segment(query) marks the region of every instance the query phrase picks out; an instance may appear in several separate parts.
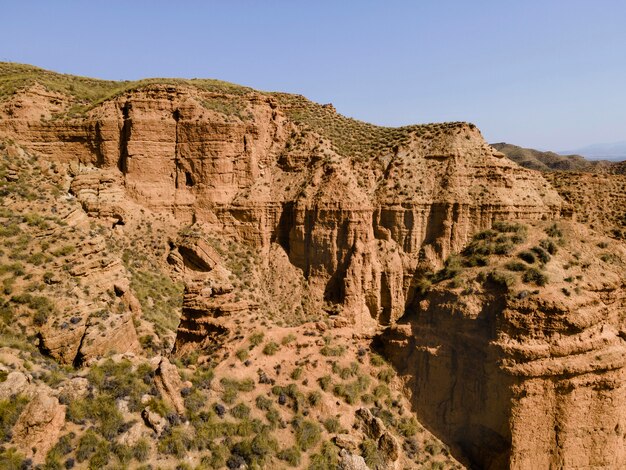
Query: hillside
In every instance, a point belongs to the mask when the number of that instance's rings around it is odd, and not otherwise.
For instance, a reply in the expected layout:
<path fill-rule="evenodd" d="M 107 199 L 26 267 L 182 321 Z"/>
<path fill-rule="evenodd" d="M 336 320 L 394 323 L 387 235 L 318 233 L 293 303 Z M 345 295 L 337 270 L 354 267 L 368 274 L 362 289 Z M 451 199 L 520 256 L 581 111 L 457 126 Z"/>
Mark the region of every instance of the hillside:
<path fill-rule="evenodd" d="M 506 143 L 493 143 L 492 146 L 523 167 L 543 171 L 576 171 L 599 172 L 612 172 L 616 164 L 607 160 L 591 160 L 579 155 L 564 155 L 549 151 L 545 152 L 518 146 Z"/>
<path fill-rule="evenodd" d="M 297 95 L 258 91 L 214 80 L 147 79 L 136 82 L 112 82 L 62 75 L 29 66 L 0 64 L 0 197 L 2 201 L 2 349 L 0 355 L 0 404 L 3 408 L 1 465 L 19 467 L 29 459 L 48 468 L 256 468 L 363 469 L 444 468 L 523 468 L 548 461 L 561 468 L 605 465 L 604 454 L 623 464 L 621 421 L 597 424 L 622 407 L 621 329 L 624 292 L 624 245 L 575 222 L 578 206 L 558 193 L 541 173 L 518 166 L 485 142 L 475 125 L 461 122 L 384 128 L 341 116 L 331 105 L 319 105 Z M 564 398 L 540 400 L 544 392 L 562 381 L 565 390 L 576 388 L 592 412 L 587 419 L 561 425 L 577 409 Z M 528 429 L 536 427 L 563 449 L 557 453 L 537 440 L 523 445 Z M 580 367 L 579 354 L 601 357 L 588 368 Z M 588 460 L 572 449 L 582 445 L 590 451 Z M 535 397 L 531 408 L 525 406 L 525 393 Z M 545 360 L 548 366 L 532 368 L 534 359 Z"/>

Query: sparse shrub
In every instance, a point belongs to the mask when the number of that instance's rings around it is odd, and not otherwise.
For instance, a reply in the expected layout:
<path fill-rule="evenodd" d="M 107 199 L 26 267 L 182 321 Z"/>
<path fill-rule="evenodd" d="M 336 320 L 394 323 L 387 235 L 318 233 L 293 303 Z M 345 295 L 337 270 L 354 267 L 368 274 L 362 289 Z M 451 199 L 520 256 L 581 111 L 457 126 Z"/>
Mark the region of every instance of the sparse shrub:
<path fill-rule="evenodd" d="M 510 271 L 518 272 L 522 272 L 526 270 L 527 266 L 527 265 L 521 262 L 512 260 L 513 261 L 510 261 L 505 264 L 505 268 Z"/>
<path fill-rule="evenodd" d="M 332 433 L 337 433 L 340 429 L 340 424 L 339 420 L 335 417 L 329 417 L 323 421 L 323 425 L 327 432 Z"/>
<path fill-rule="evenodd" d="M 545 263 L 544 264 L 549 262 L 551 258 L 547 251 L 546 251 L 542 248 L 538 246 L 534 247 L 530 249 L 537 255 L 537 257 L 541 263 Z"/>
<path fill-rule="evenodd" d="M 314 447 L 321 439 L 321 430 L 319 425 L 309 420 L 297 417 L 291 423 L 295 431 L 296 442 L 298 446 L 302 451 L 306 451 Z"/>
<path fill-rule="evenodd" d="M 290 375 L 293 380 L 299 380 L 302 376 L 303 370 L 301 367 L 297 367 L 292 371 L 291 375 Z"/>
<path fill-rule="evenodd" d="M 238 419 L 246 419 L 249 417 L 250 413 L 250 408 L 246 405 L 244 403 L 240 403 L 236 405 L 236 406 L 232 408 L 230 412 L 232 416 Z"/>
<path fill-rule="evenodd" d="M 522 280 L 526 283 L 531 283 L 535 284 L 539 286 L 545 286 L 548 282 L 548 278 L 546 274 L 535 268 L 530 267 L 523 275 Z"/>
<path fill-rule="evenodd" d="M 366 463 L 369 468 L 374 469 L 380 469 L 385 468 L 386 464 L 384 458 L 378 450 L 376 442 L 370 439 L 367 439 L 362 442 L 361 446 L 361 452 L 362 456 Z"/>
<path fill-rule="evenodd" d="M 276 342 L 271 341 L 267 343 L 266 343 L 263 349 L 263 354 L 268 355 L 274 355 L 278 351 L 280 347 Z"/>
<path fill-rule="evenodd" d="M 20 395 L 14 399 L 0 400 L 0 443 L 10 440 L 11 436 L 11 431 L 14 425 L 17 421 L 21 413 L 28 402 L 26 398 Z"/>
<path fill-rule="evenodd" d="M 564 235 L 563 234 L 561 230 L 555 222 L 551 226 L 545 229 L 546 234 L 550 237 L 555 238 L 560 238 Z"/>
<path fill-rule="evenodd" d="M 296 467 L 300 465 L 301 459 L 301 452 L 298 447 L 292 446 L 294 447 L 287 448 L 280 451 L 277 455 L 278 458 L 288 463 L 292 467 Z"/>
<path fill-rule="evenodd" d="M 540 242 L 540 246 L 547 251 L 550 255 L 554 255 L 558 252 L 558 248 L 555 242 L 550 239 L 545 239 Z"/>
<path fill-rule="evenodd" d="M 523 251 L 518 254 L 518 257 L 524 261 L 529 264 L 533 264 L 536 262 L 536 258 L 534 253 L 530 251 Z"/>
<path fill-rule="evenodd" d="M 407 438 L 411 437 L 417 434 L 419 429 L 419 425 L 416 419 L 412 416 L 410 417 L 404 417 L 399 420 L 396 427 L 399 433 L 403 436 Z"/>
<path fill-rule="evenodd" d="M 251 345 L 251 348 L 255 347 L 262 343 L 264 338 L 264 333 L 262 332 L 256 332 L 249 336 L 249 341 Z"/>
<path fill-rule="evenodd" d="M 249 351 L 246 349 L 240 348 L 242 349 L 238 349 L 235 354 L 238 359 L 242 362 L 243 362 L 248 359 L 249 355 Z"/>

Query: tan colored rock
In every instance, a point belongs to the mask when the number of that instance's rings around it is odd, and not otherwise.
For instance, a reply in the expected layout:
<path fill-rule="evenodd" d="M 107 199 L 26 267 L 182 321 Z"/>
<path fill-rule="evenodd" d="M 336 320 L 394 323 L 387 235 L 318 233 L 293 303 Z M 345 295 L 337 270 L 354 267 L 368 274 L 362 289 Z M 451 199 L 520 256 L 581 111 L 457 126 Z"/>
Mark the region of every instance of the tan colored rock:
<path fill-rule="evenodd" d="M 334 444 L 338 447 L 350 451 L 354 451 L 358 449 L 361 441 L 358 437 L 350 434 L 337 434 L 333 439 Z"/>
<path fill-rule="evenodd" d="M 30 390 L 32 387 L 32 381 L 30 377 L 23 373 L 18 371 L 13 371 L 8 373 L 5 380 L 0 383 L 0 400 L 5 400 L 20 394 L 24 394 L 29 395 Z"/>
<path fill-rule="evenodd" d="M 370 470 L 365 461 L 361 456 L 350 453 L 346 449 L 342 449 L 339 453 L 340 462 L 339 463 L 339 468 L 343 470 Z"/>
<path fill-rule="evenodd" d="M 167 426 L 167 420 L 155 412 L 151 411 L 149 408 L 145 408 L 142 412 L 141 415 L 145 422 L 147 426 L 151 428 L 159 437 Z"/>
<path fill-rule="evenodd" d="M 154 382 L 156 387 L 164 401 L 175 410 L 178 414 L 183 415 L 185 411 L 184 401 L 181 395 L 181 391 L 183 386 L 178 370 L 175 365 L 171 364 L 167 358 L 163 357 L 159 363 L 155 373 Z"/>
<path fill-rule="evenodd" d="M 378 447 L 379 451 L 385 460 L 389 462 L 393 462 L 397 461 L 400 455 L 400 447 L 395 437 L 387 431 L 383 433 L 378 441 Z"/>
<path fill-rule="evenodd" d="M 373 416 L 369 410 L 365 408 L 360 408 L 356 413 L 357 418 L 359 418 L 361 423 L 362 428 L 365 434 L 372 439 L 377 440 L 382 436 L 385 431 L 385 426 L 381 419 Z"/>
<path fill-rule="evenodd" d="M 626 465 L 626 453 L 623 446 L 626 415 L 622 411 L 626 398 L 626 345 L 621 335 L 626 321 L 626 248 L 615 243 L 611 248 L 611 262 L 602 261 L 603 245 L 591 231 L 577 224 L 562 221 L 558 225 L 565 235 L 559 248 L 543 268 L 550 281 L 542 288 L 518 281 L 508 289 L 496 284 L 474 281 L 480 268 L 468 269 L 459 280 L 467 287 L 451 288 L 447 281 L 435 284 L 426 296 L 427 301 L 416 304 L 407 321 L 390 329 L 383 337 L 386 353 L 405 380 L 419 419 L 430 427 L 450 445 L 454 454 L 466 460 L 468 464 L 490 469 L 567 468 L 620 468 Z M 547 223 L 529 229 L 528 240 L 519 250 L 527 249 L 546 237 Z M 580 264 L 568 265 L 572 253 L 579 253 Z M 495 263 L 484 270 L 505 272 L 502 266 Z"/>
<path fill-rule="evenodd" d="M 42 389 L 39 390 L 23 411 L 13 429 L 13 435 L 12 442 L 24 456 L 33 459 L 33 463 L 38 464 L 43 463 L 49 450 L 56 444 L 65 421 L 65 406 L 59 404 L 58 399 Z"/>

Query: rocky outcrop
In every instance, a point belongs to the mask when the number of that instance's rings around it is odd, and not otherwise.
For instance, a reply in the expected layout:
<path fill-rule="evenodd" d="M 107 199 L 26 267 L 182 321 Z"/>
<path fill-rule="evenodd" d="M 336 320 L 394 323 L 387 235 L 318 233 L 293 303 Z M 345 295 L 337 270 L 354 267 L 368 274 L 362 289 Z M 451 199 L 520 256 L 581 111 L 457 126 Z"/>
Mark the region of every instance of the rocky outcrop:
<path fill-rule="evenodd" d="M 70 277 L 74 286 L 71 297 L 55 299 L 56 314 L 48 318 L 38 329 L 39 345 L 42 350 L 62 363 L 79 365 L 91 361 L 109 353 L 137 352 L 141 349 L 133 321 L 141 316 L 141 307 L 129 287 L 128 274 L 120 259 L 107 253 L 106 241 L 102 236 L 93 234 L 92 238 L 86 238 L 73 246 L 66 257 L 55 261 L 57 273 L 63 273 L 56 282 Z M 65 217 L 67 225 L 78 227 L 88 223 L 84 214 L 72 212 Z M 57 228 L 45 234 L 46 238 L 53 239 L 60 236 L 61 228 Z M 79 289 L 76 285 L 82 285 L 84 289 Z"/>
<path fill-rule="evenodd" d="M 11 118 L 0 120 L 0 133 L 10 134 L 28 147 L 57 161 L 74 161 L 78 167 L 72 188 L 90 214 L 108 217 L 114 223 L 124 220 L 121 188 L 125 198 L 155 210 L 172 212 L 180 221 L 202 223 L 221 232 L 234 235 L 268 253 L 272 243 L 279 243 L 324 301 L 344 306 L 344 313 L 361 329 L 394 322 L 412 300 L 411 278 L 420 259 L 437 267 L 450 253 L 460 250 L 471 234 L 502 218 L 534 219 L 558 217 L 560 199 L 538 174 L 522 169 L 488 146 L 474 126 L 463 123 L 413 127 L 391 132 L 365 160 L 358 152 L 344 149 L 339 140 L 353 137 L 331 134 L 318 120 L 300 122 L 297 117 L 312 112 L 329 122 L 345 125 L 347 120 L 334 111 L 295 97 L 259 93 L 248 89 L 219 93 L 185 85 L 149 84 L 106 101 L 90 110 L 82 120 L 40 119 L 70 106 L 62 98 L 33 87 L 3 103 L 3 113 Z M 353 122 L 365 140 L 386 130 Z"/>
<path fill-rule="evenodd" d="M 567 241 L 546 267 L 550 283 L 532 292 L 522 283 L 509 287 L 486 280 L 481 286 L 472 280 L 475 273 L 460 278 L 465 287 L 451 288 L 446 281 L 436 285 L 399 323 L 382 336 L 384 352 L 404 376 L 407 390 L 421 420 L 447 442 L 467 464 L 487 469 L 568 468 L 620 468 L 626 464 L 626 455 L 623 451 L 625 417 L 622 411 L 626 398 L 626 386 L 624 381 L 626 282 L 623 275 L 626 257 L 623 247 L 613 245 L 614 255 L 608 263 L 598 245 L 605 246 L 579 225 L 564 225 Z M 580 261 L 572 264 L 569 253 L 585 253 Z"/>
<path fill-rule="evenodd" d="M 42 390 L 36 394 L 23 411 L 13 429 L 13 435 L 12 442 L 21 453 L 32 460 L 34 464 L 42 464 L 45 460 L 48 451 L 56 444 L 65 421 L 65 406 L 60 404 L 57 398 Z"/>
<path fill-rule="evenodd" d="M 218 347 L 227 338 L 232 317 L 242 316 L 252 310 L 256 309 L 256 304 L 238 298 L 229 279 L 230 272 L 223 265 L 219 255 L 203 238 L 197 235 L 182 236 L 178 241 L 170 243 L 171 250 L 168 256 L 168 261 L 177 272 L 181 274 L 185 282 L 182 311 L 173 353 L 177 355 L 183 355 L 195 349 L 209 349 Z"/>
<path fill-rule="evenodd" d="M 168 406 L 172 407 L 178 414 L 183 415 L 185 412 L 184 400 L 181 394 L 183 387 L 182 381 L 175 365 L 171 364 L 167 358 L 163 356 L 155 372 L 154 381 L 156 387 L 159 393 Z"/>

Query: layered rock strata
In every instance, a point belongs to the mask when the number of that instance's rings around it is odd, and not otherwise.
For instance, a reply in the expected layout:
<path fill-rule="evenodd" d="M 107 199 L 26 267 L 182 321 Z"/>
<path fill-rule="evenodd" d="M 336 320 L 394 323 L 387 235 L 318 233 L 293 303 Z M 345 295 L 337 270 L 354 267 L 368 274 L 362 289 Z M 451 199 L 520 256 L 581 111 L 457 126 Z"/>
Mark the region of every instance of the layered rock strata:
<path fill-rule="evenodd" d="M 411 127 L 400 130 L 403 138 L 394 140 L 393 135 L 370 150 L 367 158 L 343 150 L 335 134 L 297 117 L 311 110 L 325 122 L 358 125 L 364 141 L 383 130 L 341 117 L 330 107 L 322 107 L 296 97 L 260 93 L 245 89 L 234 94 L 209 92 L 187 85 L 176 86 L 151 84 L 110 99 L 90 110 L 83 119 L 56 119 L 70 107 L 71 99 L 36 86 L 11 97 L 0 106 L 0 131 L 53 160 L 93 169 L 77 171 L 72 187 L 89 213 L 123 223 L 122 196 L 153 210 L 172 212 L 182 223 L 201 222 L 219 232 L 237 236 L 267 254 L 273 242 L 280 245 L 324 300 L 344 306 L 344 313 L 363 328 L 395 322 L 412 298 L 412 275 L 420 259 L 436 267 L 451 253 L 459 250 L 473 232 L 490 226 L 494 219 L 530 219 L 553 218 L 559 215 L 560 199 L 540 175 L 519 167 L 488 146 L 474 126 L 463 123 Z"/>
<path fill-rule="evenodd" d="M 520 285 L 509 288 L 488 282 L 480 286 L 468 281 L 464 288 L 452 288 L 445 282 L 435 286 L 401 321 L 382 336 L 383 350 L 406 379 L 406 387 L 421 420 L 454 448 L 465 462 L 478 468 L 493 469 L 565 468 L 569 469 L 620 468 L 626 465 L 624 446 L 626 416 L 622 411 L 626 397 L 624 366 L 626 355 L 626 281 L 623 275 L 626 257 L 622 247 L 613 247 L 617 252 L 610 262 L 601 261 L 602 251 L 589 243 L 581 242 L 568 247 L 563 256 L 557 255 L 548 265 L 549 285 L 532 291 Z M 568 258 L 586 248 L 587 252 L 579 263 Z M 587 242 L 595 240 L 586 230 L 581 229 Z"/>

